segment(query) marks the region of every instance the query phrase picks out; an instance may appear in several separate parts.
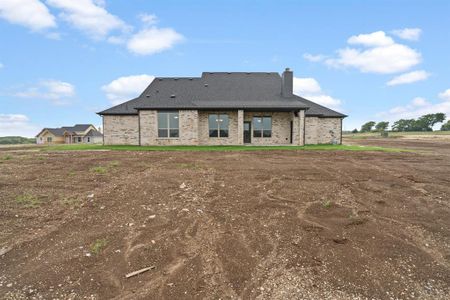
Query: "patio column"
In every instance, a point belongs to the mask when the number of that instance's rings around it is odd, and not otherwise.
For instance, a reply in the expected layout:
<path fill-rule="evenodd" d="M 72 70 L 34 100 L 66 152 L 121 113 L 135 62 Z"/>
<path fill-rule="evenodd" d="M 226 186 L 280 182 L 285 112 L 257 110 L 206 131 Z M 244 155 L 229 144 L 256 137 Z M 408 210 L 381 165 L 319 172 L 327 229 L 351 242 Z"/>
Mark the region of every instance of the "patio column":
<path fill-rule="evenodd" d="M 305 110 L 300 110 L 299 115 L 299 132 L 300 136 L 299 137 L 299 144 L 300 146 L 304 146 L 305 144 Z"/>
<path fill-rule="evenodd" d="M 305 132 L 305 110 L 301 110 L 293 114 L 293 119 L 292 117 L 293 127 L 293 136 L 292 145 L 301 146 L 303 146 L 305 141 L 304 142 Z"/>
<path fill-rule="evenodd" d="M 239 145 L 243 145 L 244 143 L 243 139 L 244 117 L 244 111 L 242 110 L 238 110 L 237 119 L 238 124 L 237 129 L 237 140 L 238 138 L 237 144 Z"/>

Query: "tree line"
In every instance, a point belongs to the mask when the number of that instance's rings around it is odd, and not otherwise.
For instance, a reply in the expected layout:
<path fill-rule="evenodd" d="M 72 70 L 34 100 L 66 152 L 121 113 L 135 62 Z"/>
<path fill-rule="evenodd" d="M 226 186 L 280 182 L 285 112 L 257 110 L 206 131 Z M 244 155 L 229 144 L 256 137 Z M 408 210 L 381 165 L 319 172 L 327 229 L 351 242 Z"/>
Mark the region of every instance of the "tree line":
<path fill-rule="evenodd" d="M 445 113 L 437 113 L 433 114 L 427 114 L 422 116 L 417 119 L 401 119 L 392 123 L 391 130 L 394 131 L 402 132 L 413 131 L 433 131 L 433 126 L 437 124 L 445 121 L 446 117 Z M 362 125 L 359 132 L 371 132 L 373 131 L 382 132 L 387 130 L 389 126 L 389 122 L 385 121 L 376 122 L 370 121 Z M 441 131 L 450 131 L 450 119 L 446 123 L 441 126 Z M 351 132 L 356 134 L 359 130 L 355 129 Z"/>

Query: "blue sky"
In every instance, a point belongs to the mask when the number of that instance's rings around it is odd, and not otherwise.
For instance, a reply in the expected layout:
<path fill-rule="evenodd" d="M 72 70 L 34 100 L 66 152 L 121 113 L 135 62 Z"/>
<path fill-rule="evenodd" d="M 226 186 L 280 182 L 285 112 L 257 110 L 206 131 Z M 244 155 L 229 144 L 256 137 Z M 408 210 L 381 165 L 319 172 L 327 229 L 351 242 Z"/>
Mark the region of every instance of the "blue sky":
<path fill-rule="evenodd" d="M 138 95 L 154 76 L 200 76 L 202 71 L 282 71 L 286 66 L 294 70 L 296 93 L 350 115 L 344 122 L 344 129 L 352 129 L 369 120 L 377 121 L 416 117 L 424 113 L 445 112 L 450 116 L 450 1 L 241 1 L 107 0 L 0 0 L 0 136 L 9 135 L 33 136 L 43 127 L 56 127 L 78 123 L 102 124 L 96 112 Z"/>

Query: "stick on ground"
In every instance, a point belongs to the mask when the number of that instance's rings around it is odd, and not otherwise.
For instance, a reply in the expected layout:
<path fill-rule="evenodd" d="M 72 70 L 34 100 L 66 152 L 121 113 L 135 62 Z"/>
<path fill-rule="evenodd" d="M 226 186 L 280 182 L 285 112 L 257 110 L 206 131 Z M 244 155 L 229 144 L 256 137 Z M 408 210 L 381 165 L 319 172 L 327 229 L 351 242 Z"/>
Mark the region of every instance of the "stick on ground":
<path fill-rule="evenodd" d="M 151 266 L 149 267 L 148 267 L 132 272 L 125 275 L 126 278 L 129 278 L 140 274 L 155 268 L 155 266 Z"/>

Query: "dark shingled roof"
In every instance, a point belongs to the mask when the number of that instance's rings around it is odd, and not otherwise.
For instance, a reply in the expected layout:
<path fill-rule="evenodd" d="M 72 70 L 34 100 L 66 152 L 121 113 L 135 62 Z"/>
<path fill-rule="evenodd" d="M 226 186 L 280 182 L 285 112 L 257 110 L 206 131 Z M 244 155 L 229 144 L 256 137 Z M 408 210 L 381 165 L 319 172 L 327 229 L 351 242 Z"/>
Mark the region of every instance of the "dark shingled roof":
<path fill-rule="evenodd" d="M 63 136 L 65 131 L 65 129 L 61 128 L 45 128 L 42 130 L 48 130 L 48 131 L 56 136 Z"/>
<path fill-rule="evenodd" d="M 75 126 L 69 127 L 63 127 L 61 128 L 67 131 L 74 132 L 78 132 L 87 130 L 90 126 L 93 126 L 90 124 L 76 124 Z"/>
<path fill-rule="evenodd" d="M 155 78 L 139 97 L 98 113 L 102 115 L 118 115 L 137 114 L 139 109 L 197 109 L 201 110 L 210 109 L 226 109 L 271 110 L 288 111 L 306 109 L 306 115 L 312 115 L 324 117 L 346 117 L 344 115 L 319 105 L 296 95 L 284 98 L 281 94 L 281 76 L 275 72 L 203 72 L 201 78 L 165 78 L 161 77 Z"/>
<path fill-rule="evenodd" d="M 59 128 L 43 128 L 43 129 L 38 135 L 45 130 L 47 130 L 56 136 L 63 136 L 65 132 L 75 133 L 76 132 L 83 132 L 93 125 L 89 124 L 76 124 L 75 126 L 71 126 L 71 127 L 66 126 Z M 101 136 L 102 134 L 96 130 L 100 135 Z M 96 132 L 95 135 L 97 135 Z"/>

